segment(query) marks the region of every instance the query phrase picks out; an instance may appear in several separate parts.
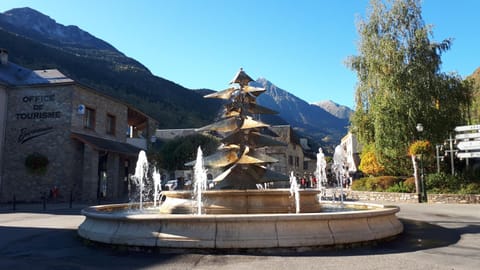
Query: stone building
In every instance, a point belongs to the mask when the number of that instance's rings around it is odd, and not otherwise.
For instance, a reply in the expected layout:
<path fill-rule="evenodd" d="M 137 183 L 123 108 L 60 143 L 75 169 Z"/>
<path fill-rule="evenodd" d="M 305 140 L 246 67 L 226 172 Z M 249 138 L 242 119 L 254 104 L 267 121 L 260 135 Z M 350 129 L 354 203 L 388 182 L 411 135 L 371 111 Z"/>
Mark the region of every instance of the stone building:
<path fill-rule="evenodd" d="M 17 201 L 39 201 L 44 195 L 54 199 L 66 201 L 72 196 L 75 201 L 116 200 L 126 199 L 130 188 L 128 174 L 134 172 L 135 164 L 139 151 L 147 146 L 147 139 L 155 133 L 155 121 L 135 108 L 98 92 L 91 88 L 73 81 L 57 70 L 29 70 L 8 61 L 8 54 L 1 50 L 0 79 L 0 201 L 11 201 L 14 195 Z"/>
<path fill-rule="evenodd" d="M 306 169 L 304 164 L 305 159 L 304 150 L 302 147 L 300 140 L 295 134 L 293 130 L 290 125 L 278 125 L 276 126 L 272 126 L 269 128 L 279 136 L 273 139 L 275 139 L 285 143 L 287 146 L 275 146 L 269 147 L 265 150 L 266 154 L 278 160 L 278 162 L 271 165 L 270 169 L 277 172 L 287 175 L 292 171 L 299 175 L 309 172 L 308 167 Z"/>

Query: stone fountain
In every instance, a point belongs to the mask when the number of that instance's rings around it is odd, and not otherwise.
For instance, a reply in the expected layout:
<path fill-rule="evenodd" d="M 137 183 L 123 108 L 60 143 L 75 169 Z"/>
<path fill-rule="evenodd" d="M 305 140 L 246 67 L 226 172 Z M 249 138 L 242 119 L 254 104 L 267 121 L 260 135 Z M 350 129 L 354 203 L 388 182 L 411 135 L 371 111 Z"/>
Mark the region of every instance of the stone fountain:
<path fill-rule="evenodd" d="M 215 153 L 187 164 L 193 166 L 203 163 L 207 167 L 221 169 L 221 173 L 214 179 L 216 190 L 201 191 L 201 195 L 193 200 L 191 191 L 162 191 L 163 201 L 159 207 L 151 208 L 139 205 L 135 211 L 130 210 L 131 205 L 124 204 L 92 206 L 81 211 L 86 218 L 77 231 L 80 236 L 90 240 L 109 244 L 166 248 L 246 249 L 255 248 L 290 248 L 328 246 L 373 241 L 392 237 L 403 231 L 403 226 L 396 216 L 400 208 L 375 204 L 345 202 L 328 204 L 319 202 L 319 189 L 295 190 L 293 197 L 289 189 L 256 189 L 266 183 L 277 183 L 294 179 L 294 175 L 290 177 L 270 171 L 266 166 L 276 160 L 266 155 L 262 148 L 281 144 L 269 135 L 268 125 L 254 119 L 253 115 L 276 112 L 256 104 L 256 97 L 266 89 L 250 86 L 251 79 L 241 68 L 232 81 L 232 87 L 206 96 L 208 98 L 219 98 L 227 100 L 221 120 L 197 130 L 201 132 L 214 132 L 222 137 L 222 147 Z"/>

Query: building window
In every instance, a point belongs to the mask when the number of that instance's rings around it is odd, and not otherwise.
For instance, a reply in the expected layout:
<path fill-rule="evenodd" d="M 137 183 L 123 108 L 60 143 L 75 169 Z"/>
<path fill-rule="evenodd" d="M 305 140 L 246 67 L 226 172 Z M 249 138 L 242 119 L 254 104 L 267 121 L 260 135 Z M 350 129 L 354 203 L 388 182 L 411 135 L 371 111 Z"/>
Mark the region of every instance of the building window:
<path fill-rule="evenodd" d="M 288 164 L 291 166 L 293 166 L 293 158 L 290 154 L 288 157 Z"/>
<path fill-rule="evenodd" d="M 295 157 L 295 167 L 297 167 L 298 169 L 299 165 L 299 157 Z"/>
<path fill-rule="evenodd" d="M 116 119 L 115 115 L 107 114 L 106 121 L 106 133 L 111 135 L 115 135 Z"/>
<path fill-rule="evenodd" d="M 85 128 L 94 130 L 95 128 L 95 110 L 90 108 L 85 108 L 84 121 L 84 126 Z"/>

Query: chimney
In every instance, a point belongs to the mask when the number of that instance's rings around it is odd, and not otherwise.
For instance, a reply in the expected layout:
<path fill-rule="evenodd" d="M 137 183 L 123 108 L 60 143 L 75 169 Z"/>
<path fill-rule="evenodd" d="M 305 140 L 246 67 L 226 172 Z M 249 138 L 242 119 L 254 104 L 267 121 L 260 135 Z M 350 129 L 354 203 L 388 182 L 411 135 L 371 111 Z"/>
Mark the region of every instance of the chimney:
<path fill-rule="evenodd" d="M 0 48 L 0 59 L 1 65 L 7 65 L 8 63 L 8 51 L 6 49 Z"/>

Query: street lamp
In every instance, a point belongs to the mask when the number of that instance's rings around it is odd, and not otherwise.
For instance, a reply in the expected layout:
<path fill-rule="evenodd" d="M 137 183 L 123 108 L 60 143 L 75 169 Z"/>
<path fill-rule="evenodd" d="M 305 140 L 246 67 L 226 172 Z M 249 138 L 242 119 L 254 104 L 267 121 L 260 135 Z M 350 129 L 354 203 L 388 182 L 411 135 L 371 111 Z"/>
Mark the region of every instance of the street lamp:
<path fill-rule="evenodd" d="M 421 123 L 417 123 L 416 128 L 419 133 L 423 132 L 423 125 Z"/>
<path fill-rule="evenodd" d="M 424 180 L 424 176 L 423 157 L 423 153 L 421 153 L 420 156 L 420 174 L 421 190 L 418 195 L 419 195 L 419 202 L 427 202 L 427 197 Z M 421 133 L 423 132 L 424 128 L 422 124 L 421 123 L 417 123 L 416 128 L 419 134 L 419 139 L 421 139 Z"/>

